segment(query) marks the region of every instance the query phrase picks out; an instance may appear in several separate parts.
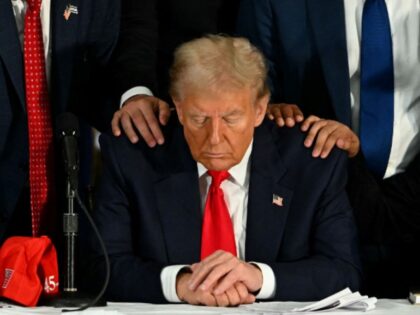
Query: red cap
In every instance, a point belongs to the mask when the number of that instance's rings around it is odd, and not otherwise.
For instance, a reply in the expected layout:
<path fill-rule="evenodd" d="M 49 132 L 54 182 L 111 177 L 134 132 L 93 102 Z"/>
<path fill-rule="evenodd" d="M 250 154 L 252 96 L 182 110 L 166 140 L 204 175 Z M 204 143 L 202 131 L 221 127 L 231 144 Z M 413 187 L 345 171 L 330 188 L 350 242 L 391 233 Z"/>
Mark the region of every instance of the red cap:
<path fill-rule="evenodd" d="M 50 239 L 45 236 L 40 237 L 12 237 L 8 238 L 0 249 L 0 296 L 4 297 L 26 306 L 35 306 L 42 292 L 45 296 L 52 296 L 58 293 L 58 271 L 57 256 L 55 248 Z"/>

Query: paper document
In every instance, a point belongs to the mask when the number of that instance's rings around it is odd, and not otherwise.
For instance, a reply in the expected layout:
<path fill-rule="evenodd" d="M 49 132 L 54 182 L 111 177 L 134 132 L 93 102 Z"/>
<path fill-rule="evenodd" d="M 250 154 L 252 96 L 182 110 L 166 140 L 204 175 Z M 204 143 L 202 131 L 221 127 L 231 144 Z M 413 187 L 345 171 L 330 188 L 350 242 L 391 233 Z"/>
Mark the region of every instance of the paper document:
<path fill-rule="evenodd" d="M 359 292 L 352 292 L 348 287 L 320 301 L 303 306 L 291 308 L 284 310 L 285 303 L 278 302 L 266 303 L 259 303 L 248 306 L 251 310 L 262 312 L 268 312 L 280 314 L 303 313 L 320 312 L 324 312 L 341 309 L 360 311 L 367 311 L 375 309 L 377 301 L 375 297 L 362 296 Z"/>

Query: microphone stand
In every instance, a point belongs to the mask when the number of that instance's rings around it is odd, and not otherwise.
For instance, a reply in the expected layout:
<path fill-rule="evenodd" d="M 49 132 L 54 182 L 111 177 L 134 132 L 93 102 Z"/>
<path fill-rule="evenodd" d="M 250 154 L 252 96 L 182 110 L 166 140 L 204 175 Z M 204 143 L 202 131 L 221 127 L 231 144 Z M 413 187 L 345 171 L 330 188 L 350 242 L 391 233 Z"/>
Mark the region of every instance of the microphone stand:
<path fill-rule="evenodd" d="M 68 176 L 67 179 L 67 212 L 63 214 L 63 231 L 65 239 L 65 272 L 63 291 L 62 295 L 58 298 L 53 299 L 46 304 L 58 308 L 66 308 L 70 307 L 76 309 L 64 309 L 63 312 L 80 311 L 92 306 L 107 306 L 106 300 L 102 298 L 108 283 L 110 270 L 109 267 L 109 260 L 102 239 L 100 239 L 100 245 L 104 252 L 107 269 L 107 273 L 104 285 L 100 293 L 95 298 L 80 293 L 75 284 L 75 265 L 76 241 L 78 230 L 78 215 L 74 210 L 74 202 L 76 199 L 80 206 L 85 213 L 93 228 L 98 237 L 99 233 L 90 216 L 86 208 L 83 204 L 77 192 L 77 180 L 77 176 L 72 177 Z"/>
<path fill-rule="evenodd" d="M 75 285 L 75 246 L 76 238 L 78 231 L 78 215 L 74 211 L 74 201 L 76 197 L 75 189 L 71 186 L 71 182 L 68 178 L 67 183 L 67 213 L 63 213 L 63 229 L 65 240 L 65 252 L 66 270 L 63 289 L 64 293 L 73 293 L 77 292 L 77 288 Z"/>
<path fill-rule="evenodd" d="M 79 222 L 78 219 L 78 215 L 75 211 L 75 201 L 79 202 L 80 205 L 85 212 L 86 210 L 78 195 L 78 165 L 76 164 L 68 167 L 66 174 L 67 190 L 66 194 L 67 202 L 67 208 L 63 215 L 64 252 L 65 256 L 64 262 L 65 266 L 64 283 L 61 296 L 50 300 L 47 304 L 54 307 L 61 308 L 76 308 L 76 309 L 62 311 L 76 311 L 84 309 L 91 306 L 106 306 L 106 300 L 99 298 L 95 299 L 91 296 L 86 295 L 78 291 L 75 281 L 76 243 L 77 239 Z"/>

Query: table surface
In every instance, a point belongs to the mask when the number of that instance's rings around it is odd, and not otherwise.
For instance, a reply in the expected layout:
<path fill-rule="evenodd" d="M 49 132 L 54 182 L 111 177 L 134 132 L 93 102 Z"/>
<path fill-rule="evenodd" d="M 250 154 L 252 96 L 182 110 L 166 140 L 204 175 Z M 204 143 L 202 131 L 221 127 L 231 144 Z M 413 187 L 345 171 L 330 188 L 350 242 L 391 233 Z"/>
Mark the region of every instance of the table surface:
<path fill-rule="evenodd" d="M 231 308 L 218 308 L 212 307 L 194 306 L 182 304 L 157 304 L 135 303 L 115 303 L 109 302 L 107 307 L 97 307 L 81 312 L 72 312 L 66 314 L 73 315 L 83 314 L 96 315 L 111 315 L 162 314 L 169 315 L 174 314 L 178 315 L 203 314 L 205 315 L 228 314 L 290 314 L 290 310 L 296 307 L 301 307 L 310 303 L 298 302 L 263 302 L 250 305 Z M 420 315 L 420 305 L 412 305 L 406 300 L 379 299 L 376 305 L 376 309 L 367 312 L 350 310 L 339 310 L 324 312 L 328 314 L 353 315 L 359 314 L 374 315 Z M 61 314 L 61 309 L 57 309 L 49 307 L 43 307 L 27 308 L 9 305 L 1 302 L 0 307 L 0 314 L 10 315 L 29 314 Z M 275 312 L 268 312 L 264 310 L 276 308 Z M 295 314 L 304 314 L 302 313 L 292 313 Z"/>

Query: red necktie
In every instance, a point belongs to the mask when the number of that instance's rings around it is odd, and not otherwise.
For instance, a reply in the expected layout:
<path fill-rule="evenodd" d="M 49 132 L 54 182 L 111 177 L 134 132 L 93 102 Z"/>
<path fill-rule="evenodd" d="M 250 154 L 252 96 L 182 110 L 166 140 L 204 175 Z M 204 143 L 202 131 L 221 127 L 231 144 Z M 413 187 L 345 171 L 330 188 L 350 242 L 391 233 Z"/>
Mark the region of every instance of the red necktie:
<path fill-rule="evenodd" d="M 29 169 L 30 191 L 30 199 L 32 219 L 32 232 L 33 236 L 39 235 L 41 223 L 43 223 L 51 197 L 53 158 L 53 147 L 52 142 L 53 138 L 50 108 L 47 86 L 45 61 L 40 13 L 41 0 L 27 0 L 28 7 L 25 15 L 24 32 L 24 59 L 25 81 L 29 144 Z"/>
<path fill-rule="evenodd" d="M 219 185 L 231 175 L 226 171 L 208 171 L 208 173 L 212 178 L 212 182 L 208 192 L 204 213 L 202 232 L 201 255 L 202 260 L 217 250 L 223 250 L 231 253 L 236 257 L 236 250 L 235 239 L 232 222 L 230 218 L 229 212 L 225 202 L 223 192 Z"/>

